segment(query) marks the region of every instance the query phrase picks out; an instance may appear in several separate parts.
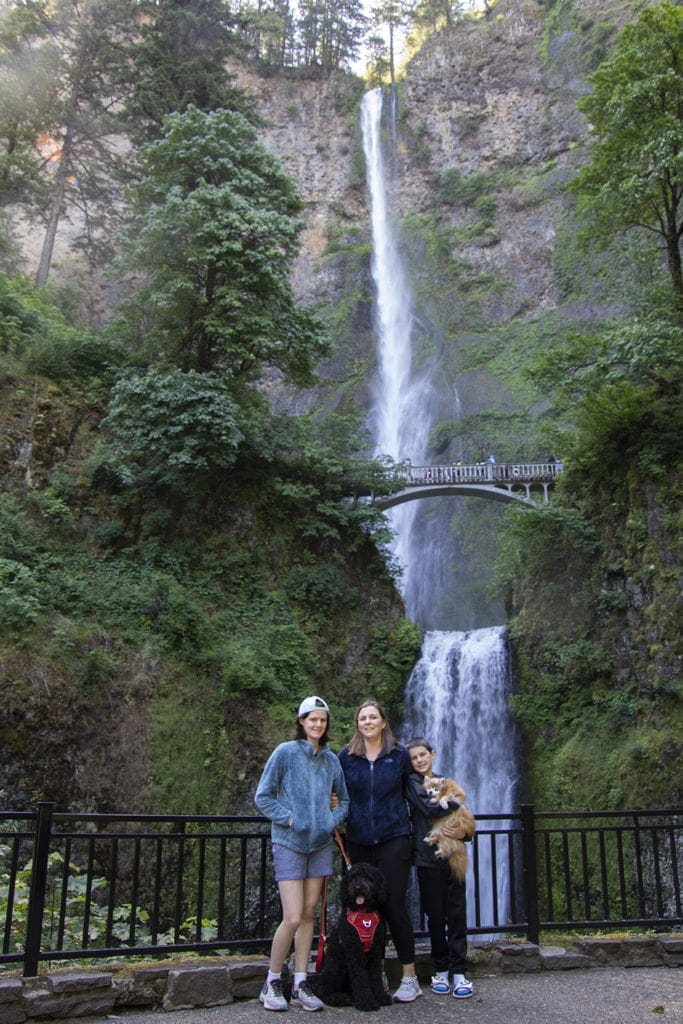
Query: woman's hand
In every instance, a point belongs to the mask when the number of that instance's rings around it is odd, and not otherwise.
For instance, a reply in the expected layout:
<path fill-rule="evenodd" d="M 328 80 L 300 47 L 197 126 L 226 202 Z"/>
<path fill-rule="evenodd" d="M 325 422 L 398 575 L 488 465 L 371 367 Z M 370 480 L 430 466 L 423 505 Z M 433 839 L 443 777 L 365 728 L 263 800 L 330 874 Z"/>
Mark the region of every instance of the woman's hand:
<path fill-rule="evenodd" d="M 330 810 L 336 810 L 339 805 L 339 799 L 336 793 L 333 790 L 330 797 Z"/>

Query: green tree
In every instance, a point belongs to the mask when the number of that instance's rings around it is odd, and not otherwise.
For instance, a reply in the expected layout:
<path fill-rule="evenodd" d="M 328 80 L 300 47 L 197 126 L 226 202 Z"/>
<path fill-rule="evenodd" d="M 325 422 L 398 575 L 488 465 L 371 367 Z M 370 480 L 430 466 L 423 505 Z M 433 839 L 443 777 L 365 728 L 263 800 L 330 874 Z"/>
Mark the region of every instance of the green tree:
<path fill-rule="evenodd" d="M 578 103 L 591 122 L 589 161 L 574 179 L 573 188 L 580 197 L 580 206 L 590 225 L 584 233 L 592 239 L 607 241 L 618 231 L 639 227 L 657 234 L 664 243 L 672 287 L 683 317 L 683 279 L 680 247 L 683 219 L 683 8 L 667 1 L 644 10 L 636 22 L 625 27 L 612 57 L 600 66 L 591 79 L 593 90 Z"/>
<path fill-rule="evenodd" d="M 283 172 L 277 160 L 258 143 L 254 128 L 241 114 L 224 110 L 207 113 L 191 108 L 167 119 L 163 138 L 142 148 L 139 154 L 140 179 L 131 191 L 131 221 L 124 263 L 133 273 L 132 284 L 145 277 L 119 325 L 136 336 L 148 359 L 169 361 L 185 370 L 219 371 L 234 381 L 247 382 L 257 377 L 265 363 L 276 367 L 301 384 L 311 379 L 313 363 L 325 348 L 321 327 L 310 311 L 296 307 L 289 277 L 301 224 L 297 216 L 303 205 L 290 178 Z"/>
<path fill-rule="evenodd" d="M 242 90 L 234 86 L 227 65 L 228 58 L 240 49 L 240 43 L 230 23 L 232 16 L 226 0 L 139 0 L 135 7 L 138 35 L 130 50 L 131 65 L 120 77 L 123 85 L 130 82 L 124 112 L 124 119 L 131 136 L 140 143 L 160 137 L 164 119 L 169 113 L 185 111 L 191 105 L 205 112 L 225 107 L 249 113 L 250 106 Z"/>
<path fill-rule="evenodd" d="M 17 169 L 29 170 L 33 181 L 40 170 L 46 196 L 43 212 L 47 224 L 35 283 L 42 287 L 48 280 L 58 227 L 67 203 L 80 212 L 80 229 L 76 244 L 95 255 L 107 243 L 109 219 L 115 209 L 114 171 L 120 160 L 116 135 L 120 127 L 115 112 L 118 98 L 113 80 L 125 58 L 125 45 L 130 19 L 130 0 L 85 0 L 76 4 L 69 0 L 34 0 L 25 4 L 15 3 L 3 25 L 6 76 L 14 69 L 13 87 L 3 102 L 2 121 L 7 131 L 5 161 L 6 185 L 11 185 Z M 25 144 L 37 124 L 41 126 L 42 146 L 38 152 Z M 29 100 L 22 119 L 17 102 L 24 89 Z M 35 92 L 24 80 L 25 70 L 30 70 L 39 86 Z"/>
<path fill-rule="evenodd" d="M 44 182 L 41 172 L 44 163 L 36 142 L 45 125 L 45 111 L 51 109 L 53 89 L 51 70 L 45 66 L 40 49 L 32 44 L 36 35 L 36 23 L 27 10 L 13 7 L 0 15 L 0 204 L 24 202 L 36 202 L 43 190 Z"/>
<path fill-rule="evenodd" d="M 463 6 L 462 0 L 419 0 L 413 11 L 413 18 L 416 24 L 426 26 L 434 32 L 443 27 L 451 28 L 458 17 L 462 14 Z"/>
<path fill-rule="evenodd" d="M 411 10 L 408 0 L 380 0 L 382 1 L 371 9 L 371 27 L 376 28 L 386 27 L 388 43 L 388 55 L 387 59 L 391 85 L 395 85 L 395 59 L 396 37 L 401 28 L 409 23 L 411 15 Z"/>
<path fill-rule="evenodd" d="M 152 370 L 120 380 L 113 389 L 109 413 L 103 424 L 113 433 L 122 476 L 134 479 L 140 474 L 153 483 L 172 485 L 189 480 L 194 484 L 197 479 L 231 467 L 243 436 L 239 426 L 239 411 L 224 382 L 213 374 L 201 374 L 174 369 L 167 371 Z"/>
<path fill-rule="evenodd" d="M 316 66 L 326 71 L 335 70 L 352 63 L 358 56 L 367 20 L 364 14 L 361 0 L 302 0 L 300 7 L 301 14 L 298 24 L 303 62 L 308 66 Z"/>
<path fill-rule="evenodd" d="M 283 67 L 296 65 L 296 15 L 288 0 L 275 0 L 267 4 L 259 0 L 256 7 L 246 4 L 239 12 L 240 27 L 239 31 L 240 39 L 247 49 L 250 55 L 270 65 Z"/>

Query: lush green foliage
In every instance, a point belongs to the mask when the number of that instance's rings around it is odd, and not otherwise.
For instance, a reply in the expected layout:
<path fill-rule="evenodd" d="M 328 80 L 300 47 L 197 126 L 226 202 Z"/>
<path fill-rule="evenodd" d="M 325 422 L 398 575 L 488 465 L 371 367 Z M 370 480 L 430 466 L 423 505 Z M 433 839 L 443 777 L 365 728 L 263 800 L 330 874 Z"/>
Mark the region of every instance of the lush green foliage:
<path fill-rule="evenodd" d="M 10 201 L 19 188 L 23 200 L 31 199 L 47 208 L 46 227 L 36 281 L 41 286 L 48 280 L 57 228 L 67 198 L 83 215 L 77 244 L 95 260 L 110 254 L 109 235 L 115 210 L 113 181 L 120 158 L 112 137 L 120 124 L 113 112 L 117 93 L 114 83 L 122 63 L 122 54 L 128 34 L 131 6 L 128 0 L 95 0 L 79 5 L 67 0 L 38 0 L 30 4 L 13 4 L 3 20 L 0 48 L 8 85 L 0 111 L 0 134 L 3 152 L 0 172 L 8 189 L 4 202 Z M 99 230 L 92 231 L 95 220 Z"/>
<path fill-rule="evenodd" d="M 120 86 L 127 93 L 123 113 L 124 124 L 134 140 L 144 142 L 161 134 L 165 117 L 174 112 L 182 112 L 191 106 L 206 112 L 223 108 L 236 109 L 247 115 L 251 107 L 243 92 L 232 85 L 227 68 L 228 59 L 240 51 L 240 41 L 231 24 L 233 18 L 230 5 L 223 0 L 198 0 L 192 4 L 179 0 L 137 0 L 130 13 L 139 29 L 131 44 L 128 56 L 136 72 L 131 76 L 128 68 L 122 70 Z"/>
<path fill-rule="evenodd" d="M 237 19 L 243 44 L 268 67 L 296 68 L 308 74 L 347 69 L 358 57 L 367 20 L 361 0 L 306 0 L 298 5 L 286 0 L 272 0 L 267 4 L 249 2 L 242 6 Z"/>
<path fill-rule="evenodd" d="M 101 333 L 74 326 L 55 300 L 47 291 L 36 289 L 24 276 L 0 274 L 0 358 L 4 357 L 9 362 L 17 359 L 28 372 L 46 375 L 55 381 L 76 383 L 88 381 L 91 388 L 96 388 L 95 377 L 103 384 L 122 362 L 123 355 L 119 347 L 110 343 Z"/>
<path fill-rule="evenodd" d="M 638 226 L 654 232 L 664 241 L 673 291 L 681 299 L 683 292 L 680 241 L 683 229 L 683 11 L 678 5 L 666 1 L 644 9 L 635 23 L 626 26 L 612 56 L 592 76 L 592 92 L 579 103 L 591 121 L 593 144 L 588 163 L 580 170 L 574 186 L 590 224 L 586 231 L 591 238 L 612 238 L 617 231 Z"/>
<path fill-rule="evenodd" d="M 341 708 L 365 696 L 370 678 L 389 705 L 396 708 L 419 641 L 412 627 L 400 626 L 401 609 L 375 544 L 387 536 L 383 518 L 372 506 L 351 499 L 386 486 L 383 467 L 363 458 L 368 438 L 350 415 L 319 420 L 270 415 L 264 403 L 236 405 L 223 377 L 176 369 L 152 369 L 122 377 L 112 390 L 107 422 L 83 409 L 78 430 L 85 457 L 49 470 L 54 430 L 76 401 L 42 381 L 32 404 L 48 429 L 35 430 L 31 463 L 38 485 L 26 491 L 22 479 L 9 476 L 0 503 L 0 634 L 3 653 L 2 684 L 12 691 L 0 728 L 11 771 L 10 790 L 55 798 L 61 805 L 144 806 L 180 811 L 238 807 L 249 798 L 252 777 L 225 775 L 227 748 L 251 743 L 249 722 L 257 721 L 274 743 L 287 734 L 292 702 L 309 691 L 322 690 Z M 150 735 L 111 792 L 109 758 L 117 758 L 132 707 Z M 50 719 L 38 755 L 27 760 L 29 737 L 44 715 Z M 26 308 L 17 301 L 13 323 L 31 327 L 31 288 L 26 284 Z M 44 706 L 32 680 L 44 678 L 51 702 Z M 73 764 L 89 761 L 80 784 L 73 783 Z M 83 737 L 98 735 L 96 751 Z M 97 449 L 91 432 L 96 423 L 100 440 Z M 248 705 L 248 717 L 235 711 Z"/>
<path fill-rule="evenodd" d="M 231 397 L 225 383 L 215 375 L 173 370 L 166 372 L 150 370 L 145 375 L 121 379 L 113 388 L 108 416 L 104 422 L 112 431 L 117 442 L 115 452 L 119 467 L 127 466 L 130 480 L 135 476 L 135 466 L 158 483 L 169 485 L 189 479 L 194 487 L 198 477 L 228 469 L 234 465 L 238 448 L 243 436 L 239 428 L 239 409 Z"/>
<path fill-rule="evenodd" d="M 241 114 L 224 110 L 208 114 L 191 108 L 166 120 L 163 138 L 142 148 L 139 155 L 140 175 L 131 193 L 132 211 L 125 265 L 146 278 L 127 309 L 124 329 L 129 337 L 138 337 L 147 359 L 172 362 L 185 370 L 219 371 L 233 380 L 251 380 L 268 364 L 279 367 L 299 383 L 309 380 L 314 359 L 324 349 L 320 328 L 310 312 L 296 306 L 288 277 L 301 225 L 297 218 L 302 204 L 293 184 L 276 161 L 258 142 L 254 128 Z"/>
<path fill-rule="evenodd" d="M 675 310 L 654 306 L 628 321 L 609 325 L 603 331 L 579 332 L 559 339 L 537 358 L 531 372 L 537 384 L 553 397 L 553 423 L 547 437 L 566 461 L 555 504 L 535 514 L 511 512 L 503 539 L 498 580 L 511 594 L 519 689 L 514 706 L 528 741 L 533 791 L 545 806 L 560 806 L 573 796 L 574 804 L 624 806 L 642 771 L 652 780 L 640 802 L 677 799 L 674 764 L 679 754 L 676 698 L 680 685 L 672 673 L 672 662 L 662 654 L 677 647 L 675 573 L 677 526 L 669 511 L 680 501 L 680 438 L 683 425 L 681 394 L 683 341 Z M 634 611 L 637 604 L 648 608 L 645 614 Z"/>

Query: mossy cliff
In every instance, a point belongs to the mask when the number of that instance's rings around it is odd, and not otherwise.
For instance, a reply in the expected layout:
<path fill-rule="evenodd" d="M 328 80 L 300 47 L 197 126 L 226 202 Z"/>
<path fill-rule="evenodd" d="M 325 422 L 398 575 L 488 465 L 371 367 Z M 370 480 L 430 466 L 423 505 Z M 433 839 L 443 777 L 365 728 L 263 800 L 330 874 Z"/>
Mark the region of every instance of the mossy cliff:
<path fill-rule="evenodd" d="M 567 468 L 549 509 L 515 514 L 473 499 L 448 505 L 429 526 L 444 536 L 453 588 L 435 614 L 437 627 L 466 628 L 510 619 L 516 665 L 516 707 L 526 739 L 527 796 L 545 807 L 643 805 L 680 800 L 676 767 L 680 754 L 680 460 L 663 424 L 675 425 L 674 396 L 638 393 L 628 414 L 616 405 L 572 435 L 577 407 L 558 401 L 539 366 L 572 335 L 600 335 L 607 323 L 629 323 L 657 285 L 661 258 L 643 237 L 622 238 L 603 254 L 579 248 L 577 214 L 567 186 L 585 157 L 582 147 L 587 128 L 576 102 L 636 5 L 501 0 L 490 19 L 463 22 L 426 40 L 400 81 L 390 188 L 415 300 L 419 361 L 435 380 L 430 461 L 476 458 L 493 449 L 500 462 L 563 455 Z M 229 473 L 194 492 L 127 493 L 110 477 L 101 451 L 107 388 L 88 392 L 7 365 L 2 369 L 0 587 L 4 587 L 0 790 L 14 807 L 54 798 L 64 808 L 211 812 L 249 808 L 255 777 L 270 747 L 285 737 L 299 697 L 320 690 L 338 710 L 333 728 L 338 742 L 349 736 L 353 704 L 374 693 L 399 717 L 402 689 L 419 647 L 419 631 L 404 619 L 400 598 L 377 546 L 382 525 L 353 515 L 339 476 L 297 457 L 285 465 L 257 446 Z M 293 279 L 300 300 L 317 305 L 334 342 L 314 388 L 297 389 L 272 374 L 260 384 L 272 410 L 320 414 L 367 408 L 374 364 L 369 221 L 357 112 L 364 84 L 340 73 L 324 81 L 260 74 L 252 65 L 233 69 L 265 120 L 260 136 L 300 186 L 306 224 Z M 56 277 L 76 274 L 64 250 Z M 654 433 L 661 444 L 638 445 Z"/>
<path fill-rule="evenodd" d="M 576 103 L 588 90 L 587 77 L 609 53 L 623 25 L 637 15 L 635 4 L 499 2 L 491 19 L 464 23 L 430 37 L 409 63 L 399 87 L 390 188 L 415 301 L 419 359 L 434 380 L 431 460 L 438 463 L 495 451 L 500 460 L 544 457 L 559 445 L 573 411 L 554 403 L 535 368 L 545 354 L 575 334 L 598 335 L 609 324 L 627 323 L 648 302 L 661 260 L 645 236 L 619 236 L 612 248 L 598 254 L 578 244 L 574 201 L 567 187 L 583 160 L 587 124 Z M 501 620 L 498 599 L 505 596 L 516 658 L 516 706 L 526 737 L 527 795 L 544 806 L 612 806 L 680 800 L 675 768 L 680 752 L 681 725 L 678 710 L 681 677 L 679 567 L 680 466 L 676 446 L 665 440 L 658 460 L 633 451 L 627 424 L 608 439 L 584 430 L 579 441 L 594 453 L 594 468 L 567 473 L 552 509 L 532 522 L 474 500 L 455 503 L 428 523 L 451 545 L 452 596 L 435 613 L 435 625 L 465 628 Z M 337 105 L 327 122 L 347 140 L 324 187 L 308 192 L 316 248 L 304 256 L 303 293 L 319 295 L 338 341 L 319 402 L 335 404 L 352 395 L 363 401 L 374 365 L 369 333 L 370 289 L 367 274 L 368 221 L 358 174 L 359 131 L 352 112 Z M 286 165 L 294 168 L 283 131 L 268 136 Z M 277 93 L 270 92 L 266 112 L 279 124 L 286 116 Z M 615 464 L 602 474 L 600 444 L 615 446 Z M 310 120 L 300 115 L 297 139 L 305 153 Z M 490 567 L 499 557 L 498 585 L 490 586 Z"/>

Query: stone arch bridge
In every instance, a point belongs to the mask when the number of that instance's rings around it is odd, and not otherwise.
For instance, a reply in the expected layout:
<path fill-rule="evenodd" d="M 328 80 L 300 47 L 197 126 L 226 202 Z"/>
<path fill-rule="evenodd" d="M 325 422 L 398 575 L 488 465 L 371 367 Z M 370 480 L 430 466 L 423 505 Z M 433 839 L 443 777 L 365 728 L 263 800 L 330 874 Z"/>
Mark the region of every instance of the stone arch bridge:
<path fill-rule="evenodd" d="M 541 463 L 490 463 L 464 464 L 458 463 L 446 466 L 414 466 L 407 464 L 397 479 L 398 490 L 388 495 L 371 496 L 372 503 L 383 511 L 409 501 L 439 496 L 474 496 L 502 502 L 520 502 L 528 506 L 537 507 L 548 502 L 550 488 L 563 467 L 559 460 Z"/>

